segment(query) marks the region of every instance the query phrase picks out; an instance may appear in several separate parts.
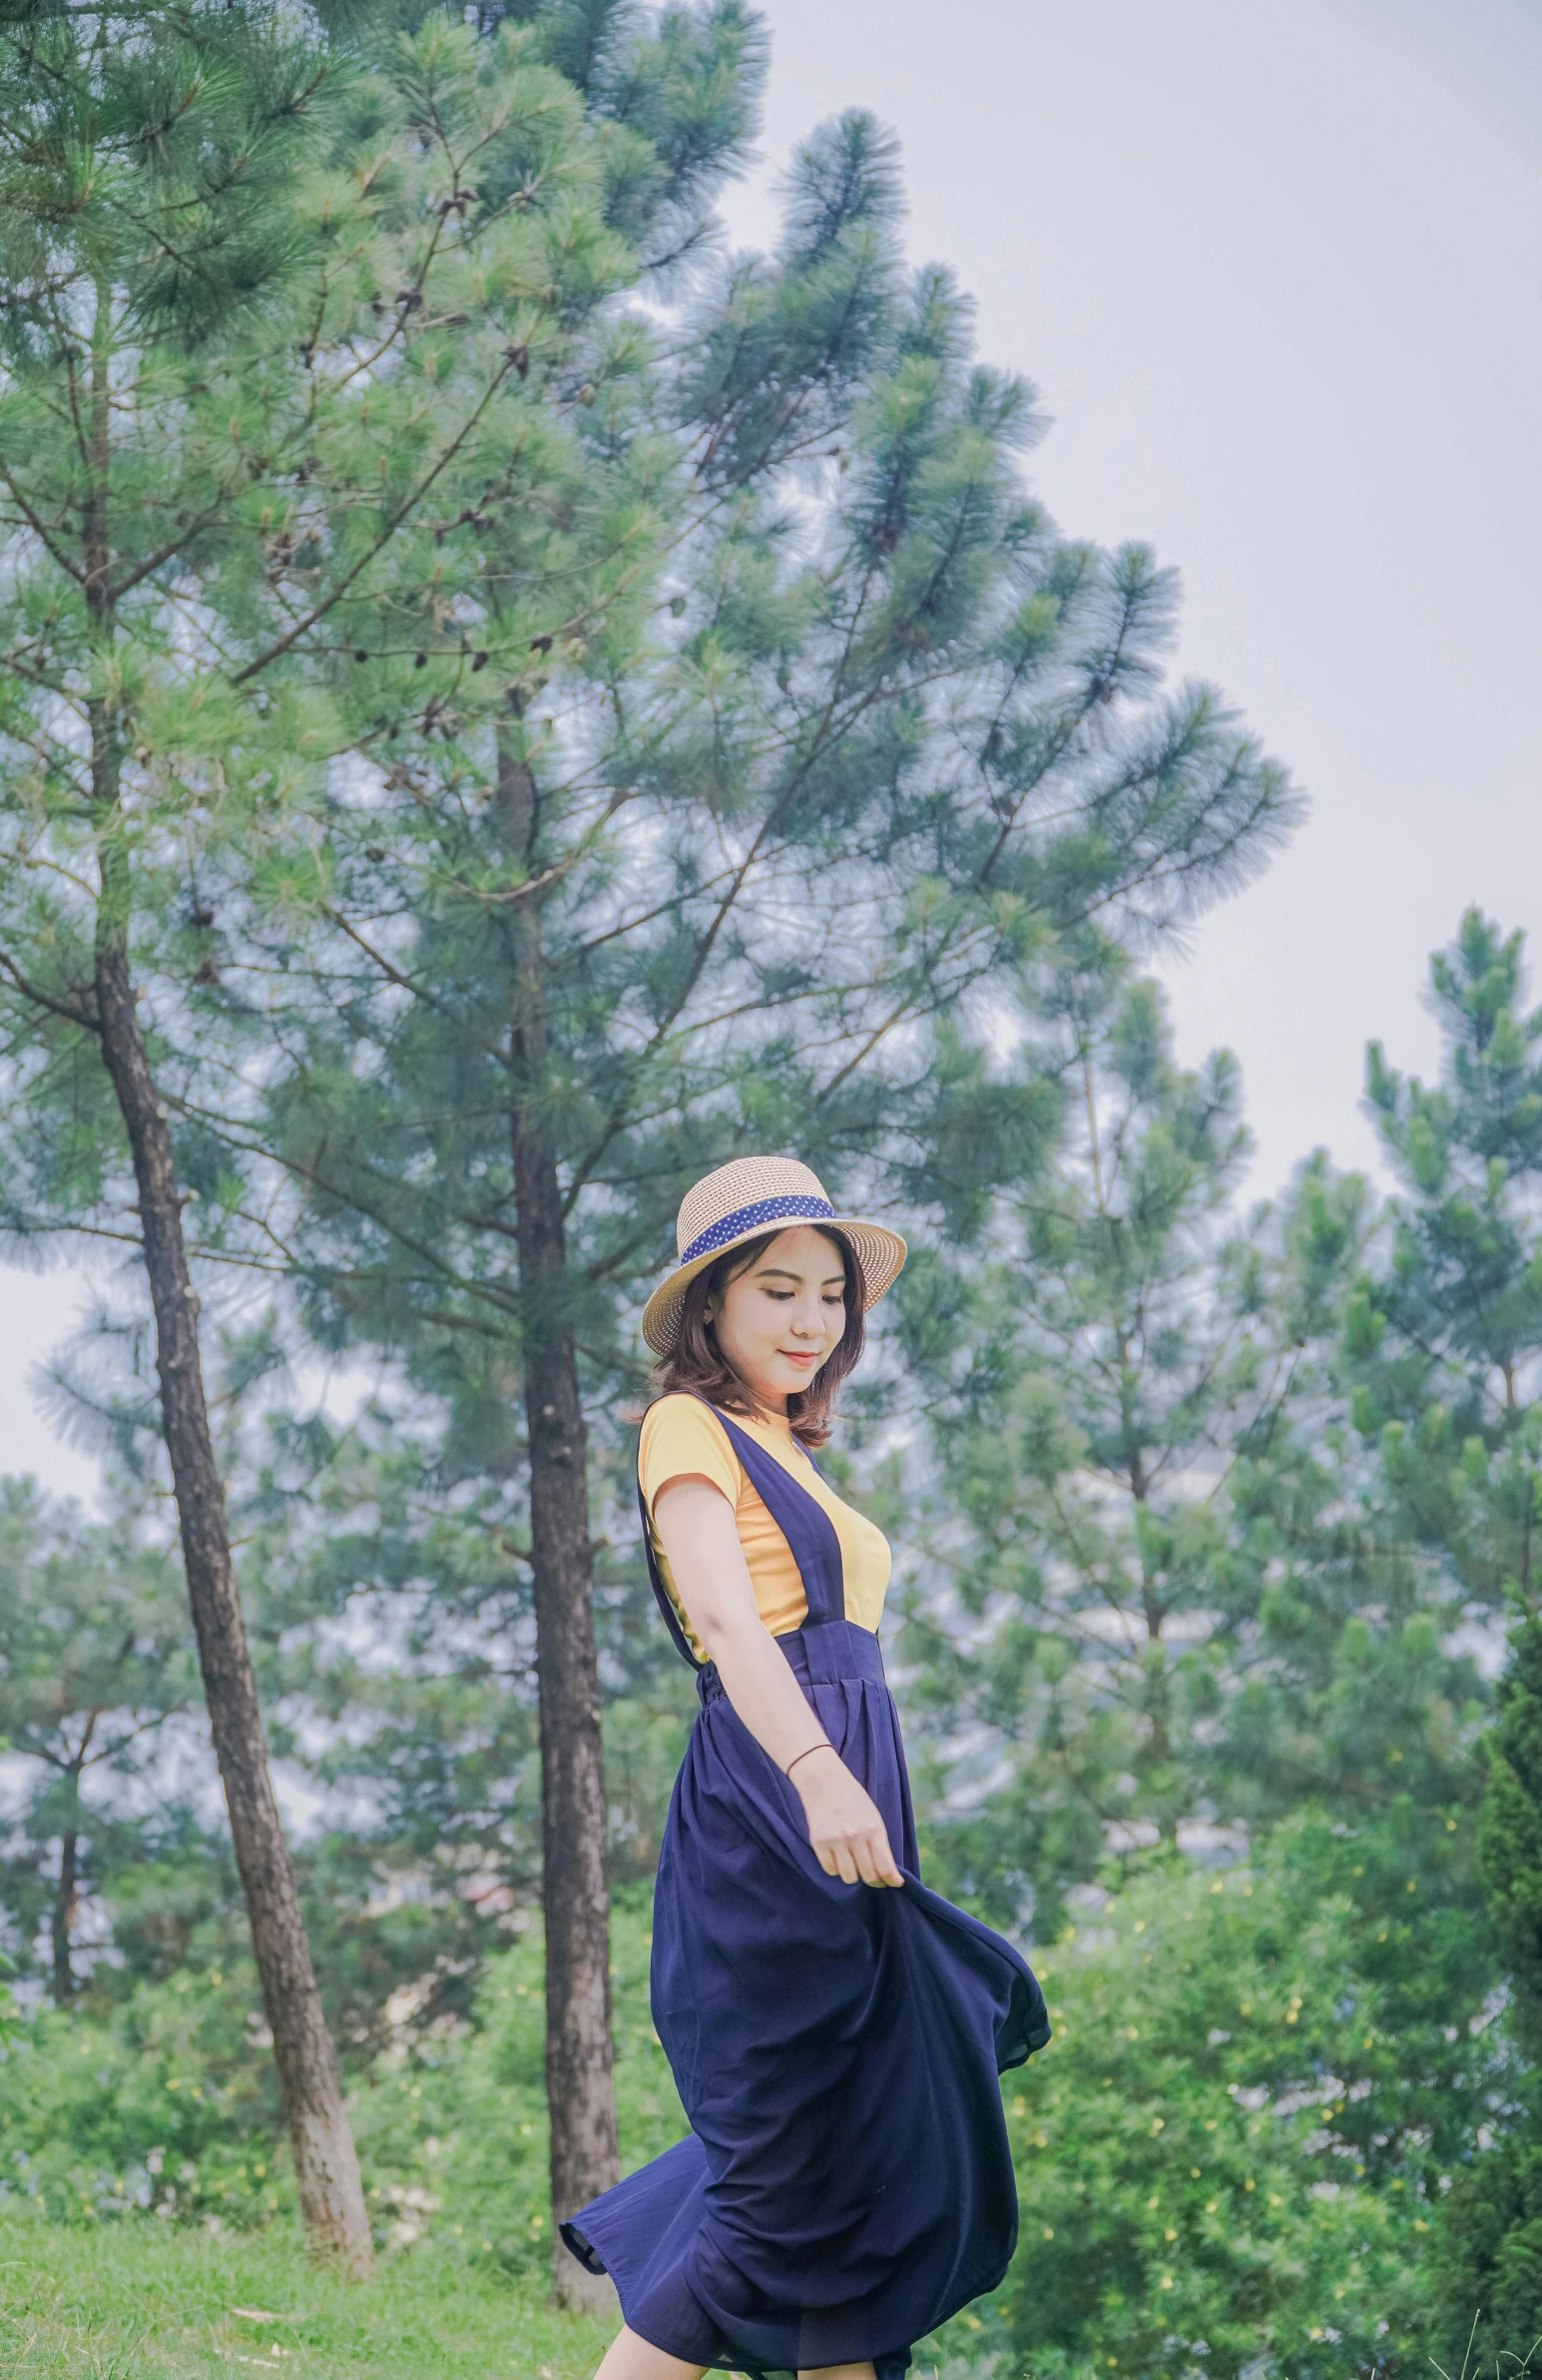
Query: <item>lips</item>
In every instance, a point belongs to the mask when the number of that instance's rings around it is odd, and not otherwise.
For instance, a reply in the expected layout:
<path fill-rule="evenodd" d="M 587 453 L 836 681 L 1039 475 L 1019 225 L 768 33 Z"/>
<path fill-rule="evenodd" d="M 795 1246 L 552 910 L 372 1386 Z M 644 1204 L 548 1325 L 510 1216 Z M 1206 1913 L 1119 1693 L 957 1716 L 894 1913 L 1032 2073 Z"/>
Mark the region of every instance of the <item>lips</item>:
<path fill-rule="evenodd" d="M 804 1366 L 812 1365 L 818 1360 L 816 1351 L 793 1351 L 781 1350 L 784 1359 L 792 1363 Z"/>

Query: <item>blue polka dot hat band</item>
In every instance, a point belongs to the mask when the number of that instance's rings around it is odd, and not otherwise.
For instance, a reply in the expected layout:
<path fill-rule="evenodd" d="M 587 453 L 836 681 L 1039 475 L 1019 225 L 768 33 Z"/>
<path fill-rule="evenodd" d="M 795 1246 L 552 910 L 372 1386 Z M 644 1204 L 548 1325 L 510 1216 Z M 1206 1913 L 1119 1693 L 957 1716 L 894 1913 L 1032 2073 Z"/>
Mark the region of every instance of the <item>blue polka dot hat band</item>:
<path fill-rule="evenodd" d="M 794 1160 L 769 1157 L 736 1160 L 698 1182 L 682 1202 L 677 1225 L 678 1267 L 650 1297 L 643 1318 L 643 1336 L 655 1353 L 668 1354 L 676 1341 L 685 1291 L 691 1281 L 723 1251 L 777 1226 L 807 1222 L 833 1225 L 849 1240 L 861 1263 L 868 1307 L 891 1285 L 907 1253 L 903 1237 L 869 1218 L 839 1213 L 811 1169 Z"/>
<path fill-rule="evenodd" d="M 687 1263 L 706 1253 L 716 1253 L 738 1237 L 759 1231 L 771 1222 L 791 1219 L 834 1220 L 834 1208 L 826 1198 L 792 1194 L 766 1198 L 732 1212 L 703 1232 L 681 1252 L 681 1263 Z"/>

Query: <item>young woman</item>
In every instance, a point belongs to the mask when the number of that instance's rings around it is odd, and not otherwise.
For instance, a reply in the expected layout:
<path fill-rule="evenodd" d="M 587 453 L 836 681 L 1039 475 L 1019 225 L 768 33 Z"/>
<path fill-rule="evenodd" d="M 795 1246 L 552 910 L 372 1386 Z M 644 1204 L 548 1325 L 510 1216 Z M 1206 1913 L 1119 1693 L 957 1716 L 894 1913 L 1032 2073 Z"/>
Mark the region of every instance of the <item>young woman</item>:
<path fill-rule="evenodd" d="M 640 1445 L 640 1495 L 650 1575 L 675 1643 L 696 1668 L 701 1706 L 670 1808 L 656 1886 L 651 2004 L 693 2133 L 562 2225 L 572 2252 L 615 2278 L 626 2323 L 601 2365 L 600 2380 L 692 2380 L 706 2369 L 899 2379 L 915 2341 L 1002 2279 L 1016 2242 L 1017 2202 L 997 2077 L 1048 2040 L 1042 1993 L 1012 1947 L 921 1885 L 902 1745 L 876 1638 L 890 1554 L 879 1531 L 832 1494 L 807 1453 L 827 1438 L 832 1398 L 862 1352 L 864 1310 L 893 1282 L 905 1243 L 880 1225 L 836 1212 L 810 1170 L 787 1160 L 744 1160 L 708 1176 L 681 1204 L 678 1267 L 648 1303 L 643 1334 L 664 1361 Z"/>

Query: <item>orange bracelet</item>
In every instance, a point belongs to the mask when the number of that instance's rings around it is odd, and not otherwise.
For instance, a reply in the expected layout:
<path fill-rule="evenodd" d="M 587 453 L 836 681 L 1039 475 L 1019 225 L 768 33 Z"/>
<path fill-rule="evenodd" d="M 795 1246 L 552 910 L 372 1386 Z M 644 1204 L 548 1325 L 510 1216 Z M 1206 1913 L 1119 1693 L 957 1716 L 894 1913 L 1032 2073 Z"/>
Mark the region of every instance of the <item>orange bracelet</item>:
<path fill-rule="evenodd" d="M 791 1771 L 798 1761 L 807 1756 L 813 1751 L 819 1749 L 834 1749 L 833 1745 L 826 1738 L 800 1751 L 787 1765 L 783 1772 L 785 1776 L 790 1776 Z"/>

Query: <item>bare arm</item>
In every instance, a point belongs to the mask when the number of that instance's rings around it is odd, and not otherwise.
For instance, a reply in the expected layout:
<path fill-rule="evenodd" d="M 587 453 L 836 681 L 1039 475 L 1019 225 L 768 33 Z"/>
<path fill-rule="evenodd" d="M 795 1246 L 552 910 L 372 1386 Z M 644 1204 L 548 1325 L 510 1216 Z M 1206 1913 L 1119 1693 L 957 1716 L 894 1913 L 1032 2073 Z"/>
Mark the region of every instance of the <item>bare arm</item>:
<path fill-rule="evenodd" d="M 824 1870 L 849 1882 L 902 1884 L 880 1812 L 833 1748 L 781 1652 L 760 1618 L 732 1507 L 720 1488 L 702 1476 L 689 1476 L 669 1481 L 655 1500 L 655 1518 L 673 1578 L 697 1637 L 716 1666 L 736 1713 L 777 1766 L 787 1771 L 802 1801 L 811 1844 Z"/>

